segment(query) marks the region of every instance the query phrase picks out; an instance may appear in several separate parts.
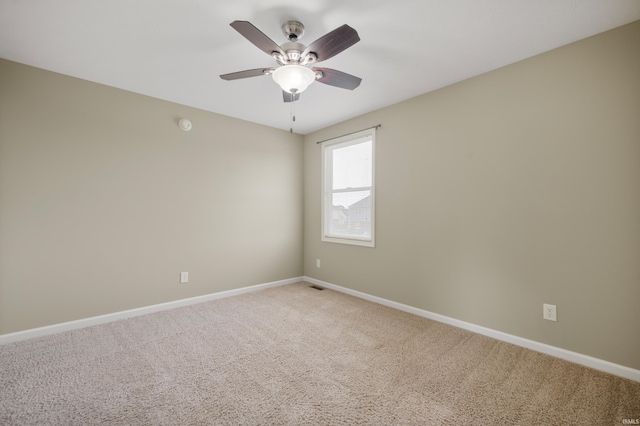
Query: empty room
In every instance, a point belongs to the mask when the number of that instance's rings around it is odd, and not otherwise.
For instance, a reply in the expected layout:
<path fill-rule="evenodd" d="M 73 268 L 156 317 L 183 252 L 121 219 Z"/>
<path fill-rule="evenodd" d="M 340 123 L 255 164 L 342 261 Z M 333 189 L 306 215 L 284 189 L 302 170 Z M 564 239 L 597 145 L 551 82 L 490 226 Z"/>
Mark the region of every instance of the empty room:
<path fill-rule="evenodd" d="M 227 3 L 216 1 L 0 1 L 0 425 L 440 425 L 444 424 L 599 425 L 640 424 L 640 0 L 489 0 L 313 1 L 273 0 Z"/>

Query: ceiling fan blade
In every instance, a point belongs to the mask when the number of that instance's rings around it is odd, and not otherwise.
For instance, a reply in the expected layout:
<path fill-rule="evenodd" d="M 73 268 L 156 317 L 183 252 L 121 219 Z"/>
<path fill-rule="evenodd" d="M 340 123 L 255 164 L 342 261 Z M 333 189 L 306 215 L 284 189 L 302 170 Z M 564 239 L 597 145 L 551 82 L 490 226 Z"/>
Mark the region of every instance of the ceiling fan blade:
<path fill-rule="evenodd" d="M 358 87 L 363 79 L 337 70 L 326 68 L 319 68 L 317 67 L 312 70 L 315 71 L 321 71 L 323 75 L 320 79 L 319 77 L 316 81 L 329 85 L 345 89 L 352 90 Z"/>
<path fill-rule="evenodd" d="M 356 30 L 345 24 L 321 37 L 309 45 L 302 54 L 301 57 L 303 58 L 309 53 L 313 52 L 317 57 L 316 63 L 317 62 L 326 60 L 336 55 L 356 43 L 360 40 Z"/>
<path fill-rule="evenodd" d="M 220 75 L 220 78 L 227 80 L 233 80 L 266 75 L 273 71 L 273 68 L 260 68 L 256 69 L 247 70 L 231 73 Z"/>
<path fill-rule="evenodd" d="M 264 52 L 270 55 L 274 52 L 277 52 L 285 56 L 285 52 L 272 40 L 248 21 L 233 21 L 230 25 L 248 40 Z"/>
<path fill-rule="evenodd" d="M 294 101 L 292 100 L 298 101 L 300 98 L 300 93 L 293 94 L 285 91 L 284 90 L 282 91 L 283 95 L 283 101 L 286 103 Z M 295 99 L 291 99 L 294 97 L 295 96 Z"/>

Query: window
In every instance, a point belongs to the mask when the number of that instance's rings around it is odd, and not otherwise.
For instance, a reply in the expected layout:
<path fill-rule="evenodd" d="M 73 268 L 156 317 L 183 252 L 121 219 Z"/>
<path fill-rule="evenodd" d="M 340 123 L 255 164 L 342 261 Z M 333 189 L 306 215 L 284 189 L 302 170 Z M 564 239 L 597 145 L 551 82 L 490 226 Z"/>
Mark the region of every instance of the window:
<path fill-rule="evenodd" d="M 322 209 L 322 241 L 374 247 L 374 160 L 375 128 L 373 128 L 335 139 L 323 145 L 322 166 L 323 175 L 322 182 L 323 186 Z"/>

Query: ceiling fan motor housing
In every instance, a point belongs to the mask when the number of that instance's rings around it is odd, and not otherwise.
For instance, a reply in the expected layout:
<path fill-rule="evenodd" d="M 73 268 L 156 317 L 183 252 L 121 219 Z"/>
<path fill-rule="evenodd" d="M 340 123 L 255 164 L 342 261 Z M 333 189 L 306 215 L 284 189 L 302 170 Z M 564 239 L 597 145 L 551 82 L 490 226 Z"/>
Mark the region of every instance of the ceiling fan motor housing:
<path fill-rule="evenodd" d="M 286 53 L 286 57 L 281 61 L 281 65 L 290 64 L 296 64 L 300 63 L 302 59 L 301 56 L 302 52 L 307 48 L 303 44 L 296 42 L 286 42 L 280 46 L 282 50 Z M 276 56 L 276 60 L 281 59 Z"/>

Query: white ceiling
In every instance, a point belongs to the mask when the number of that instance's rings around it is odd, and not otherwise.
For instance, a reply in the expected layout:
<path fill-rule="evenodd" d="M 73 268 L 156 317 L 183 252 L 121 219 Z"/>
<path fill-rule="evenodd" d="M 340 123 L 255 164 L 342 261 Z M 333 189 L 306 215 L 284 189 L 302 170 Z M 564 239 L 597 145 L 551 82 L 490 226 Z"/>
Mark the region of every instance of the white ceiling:
<path fill-rule="evenodd" d="M 285 42 L 279 26 L 286 20 L 300 20 L 307 29 L 301 43 L 307 44 L 345 23 L 358 31 L 361 41 L 338 55 L 317 65 L 340 70 L 361 77 L 363 82 L 354 92 L 314 82 L 296 104 L 295 132 L 305 134 L 358 115 L 384 107 L 590 36 L 640 19 L 640 0 L 264 0 L 260 1 L 178 0 L 0 0 L 0 57 L 10 60 L 154 97 L 286 130 L 290 128 L 290 104 L 283 103 L 280 89 L 269 76 L 230 81 L 221 80 L 218 75 L 248 69 L 276 66 L 275 61 L 244 38 L 228 24 L 235 20 L 248 20 L 278 44 Z"/>

